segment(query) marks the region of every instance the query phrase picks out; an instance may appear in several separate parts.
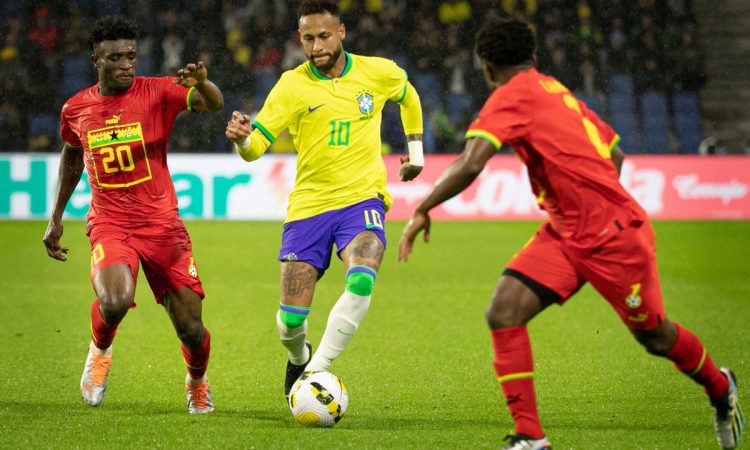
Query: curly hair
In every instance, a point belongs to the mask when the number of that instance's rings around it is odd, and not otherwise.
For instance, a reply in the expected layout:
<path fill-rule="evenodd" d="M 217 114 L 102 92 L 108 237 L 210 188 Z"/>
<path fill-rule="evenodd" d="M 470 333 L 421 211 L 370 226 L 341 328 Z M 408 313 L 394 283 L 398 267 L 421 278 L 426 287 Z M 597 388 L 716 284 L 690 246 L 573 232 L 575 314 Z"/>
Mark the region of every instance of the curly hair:
<path fill-rule="evenodd" d="M 536 41 L 534 33 L 526 22 L 510 17 L 504 17 L 490 16 L 477 34 L 475 48 L 476 54 L 482 59 L 496 66 L 511 66 L 523 63 L 532 59 L 536 46 Z"/>
<path fill-rule="evenodd" d="M 117 40 L 121 39 L 130 40 L 138 39 L 140 32 L 137 25 L 119 16 L 106 16 L 97 20 L 91 33 L 89 40 L 89 48 L 93 48 L 98 44 L 106 40 Z"/>
<path fill-rule="evenodd" d="M 329 13 L 335 17 L 340 18 L 340 11 L 337 2 L 333 0 L 303 0 L 300 5 L 298 11 L 298 19 L 304 16 L 315 14 Z"/>

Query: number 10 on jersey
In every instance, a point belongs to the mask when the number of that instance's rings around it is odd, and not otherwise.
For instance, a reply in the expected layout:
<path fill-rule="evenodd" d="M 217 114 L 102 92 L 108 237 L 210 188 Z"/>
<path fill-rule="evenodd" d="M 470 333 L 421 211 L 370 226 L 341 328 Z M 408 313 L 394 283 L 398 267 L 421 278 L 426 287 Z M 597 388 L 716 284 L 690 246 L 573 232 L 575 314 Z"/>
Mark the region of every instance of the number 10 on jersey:
<path fill-rule="evenodd" d="M 379 211 L 374 209 L 370 210 L 364 210 L 364 217 L 366 229 L 371 229 L 376 228 L 383 229 L 382 218 Z"/>
<path fill-rule="evenodd" d="M 330 133 L 329 146 L 345 146 L 349 144 L 350 126 L 350 121 L 330 121 Z"/>

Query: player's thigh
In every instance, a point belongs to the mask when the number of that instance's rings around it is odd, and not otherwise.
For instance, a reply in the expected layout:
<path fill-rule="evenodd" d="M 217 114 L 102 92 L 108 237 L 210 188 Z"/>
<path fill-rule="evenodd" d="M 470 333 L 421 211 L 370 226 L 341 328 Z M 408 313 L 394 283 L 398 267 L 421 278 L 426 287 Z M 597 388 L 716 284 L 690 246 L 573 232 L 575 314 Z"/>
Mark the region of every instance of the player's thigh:
<path fill-rule="evenodd" d="M 286 305 L 303 306 L 308 307 L 311 305 L 319 271 L 315 267 L 308 263 L 299 261 L 285 261 L 281 263 L 280 297 L 280 302 Z"/>
<path fill-rule="evenodd" d="M 285 223 L 283 227 L 280 251 L 277 259 L 283 263 L 288 262 L 296 262 L 305 263 L 317 269 L 316 279 L 321 278 L 329 266 L 333 249 L 335 224 L 336 218 L 335 211 L 321 214 L 308 218 Z M 301 271 L 293 265 L 286 268 L 282 265 L 282 278 L 285 270 L 291 273 L 297 273 Z"/>
<path fill-rule="evenodd" d="M 580 272 L 611 305 L 629 329 L 653 329 L 665 320 L 665 314 L 655 254 L 654 236 L 650 224 L 646 223 L 638 227 L 628 227 L 621 231 L 613 238 L 592 252 L 578 253 L 576 266 Z"/>
<path fill-rule="evenodd" d="M 544 223 L 533 237 L 514 255 L 502 275 L 515 278 L 520 281 L 540 298 L 543 308 L 554 302 L 562 304 L 582 287 L 585 282 L 563 250 L 561 241 L 552 231 L 549 223 Z M 499 282 L 497 291 L 498 295 L 504 294 L 503 284 Z"/>
<path fill-rule="evenodd" d="M 128 230 L 107 224 L 96 224 L 89 227 L 87 231 L 91 245 L 91 282 L 97 296 L 102 303 L 128 307 L 134 303 L 135 288 L 139 267 L 139 260 L 137 252 L 133 247 Z"/>
<path fill-rule="evenodd" d="M 363 201 L 339 211 L 339 217 L 335 232 L 335 242 L 339 256 L 348 267 L 355 265 L 364 265 L 379 270 L 387 243 L 385 233 L 385 214 L 383 201 L 376 198 Z"/>
<path fill-rule="evenodd" d="M 538 293 L 530 287 L 528 279 L 523 280 L 515 275 L 504 275 L 500 277 L 485 315 L 488 325 L 493 329 L 524 325 L 546 307 Z"/>
<path fill-rule="evenodd" d="M 161 304 L 165 295 L 187 288 L 194 292 L 198 298 L 203 299 L 205 295 L 199 275 L 197 263 L 192 253 L 192 246 L 187 230 L 180 219 L 160 224 L 152 224 L 139 230 L 134 237 L 134 245 L 138 252 L 141 259 L 146 277 L 157 302 Z"/>

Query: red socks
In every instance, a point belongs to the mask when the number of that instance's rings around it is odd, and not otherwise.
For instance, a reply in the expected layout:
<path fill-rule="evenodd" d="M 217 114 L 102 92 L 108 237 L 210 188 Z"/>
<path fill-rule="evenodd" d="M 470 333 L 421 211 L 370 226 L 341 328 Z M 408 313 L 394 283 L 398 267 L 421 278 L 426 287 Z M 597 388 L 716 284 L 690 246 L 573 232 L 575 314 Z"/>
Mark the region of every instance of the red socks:
<path fill-rule="evenodd" d="M 716 367 L 710 356 L 696 336 L 686 329 L 674 322 L 671 323 L 677 328 L 678 335 L 675 344 L 667 355 L 667 358 L 674 362 L 675 366 L 681 371 L 705 388 L 706 393 L 711 400 L 715 400 L 726 394 L 728 387 L 728 382 L 726 378 Z"/>
<path fill-rule="evenodd" d="M 534 372 L 531 348 L 526 326 L 513 327 L 491 330 L 493 345 L 495 356 L 494 365 L 497 376 L 505 397 L 506 403 L 514 421 L 516 434 L 525 434 L 534 439 L 540 439 L 544 434 L 538 416 L 533 379 Z"/>
<path fill-rule="evenodd" d="M 119 324 L 112 325 L 107 323 L 102 316 L 100 309 L 100 302 L 98 298 L 94 300 L 91 306 L 91 331 L 92 339 L 96 347 L 102 350 L 105 350 L 110 347 L 114 338 Z"/>
<path fill-rule="evenodd" d="M 181 342 L 181 349 L 190 377 L 195 380 L 200 379 L 205 375 L 210 355 L 210 342 L 211 336 L 208 330 L 204 328 L 204 337 L 202 343 L 197 347 L 191 349 Z"/>

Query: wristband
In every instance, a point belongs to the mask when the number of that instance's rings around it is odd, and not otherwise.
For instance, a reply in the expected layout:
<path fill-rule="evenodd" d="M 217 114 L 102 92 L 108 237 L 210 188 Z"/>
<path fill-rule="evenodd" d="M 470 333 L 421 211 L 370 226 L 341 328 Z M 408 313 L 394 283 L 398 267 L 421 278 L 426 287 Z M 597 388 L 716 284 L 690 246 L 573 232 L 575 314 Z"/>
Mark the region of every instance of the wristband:
<path fill-rule="evenodd" d="M 423 167 L 424 165 L 423 145 L 421 140 L 412 140 L 407 143 L 408 147 L 409 157 L 409 164 L 415 166 Z"/>
<path fill-rule="evenodd" d="M 244 141 L 239 144 L 235 143 L 235 146 L 238 152 L 241 154 L 245 152 L 250 148 L 251 144 L 250 135 L 246 136 Z"/>

